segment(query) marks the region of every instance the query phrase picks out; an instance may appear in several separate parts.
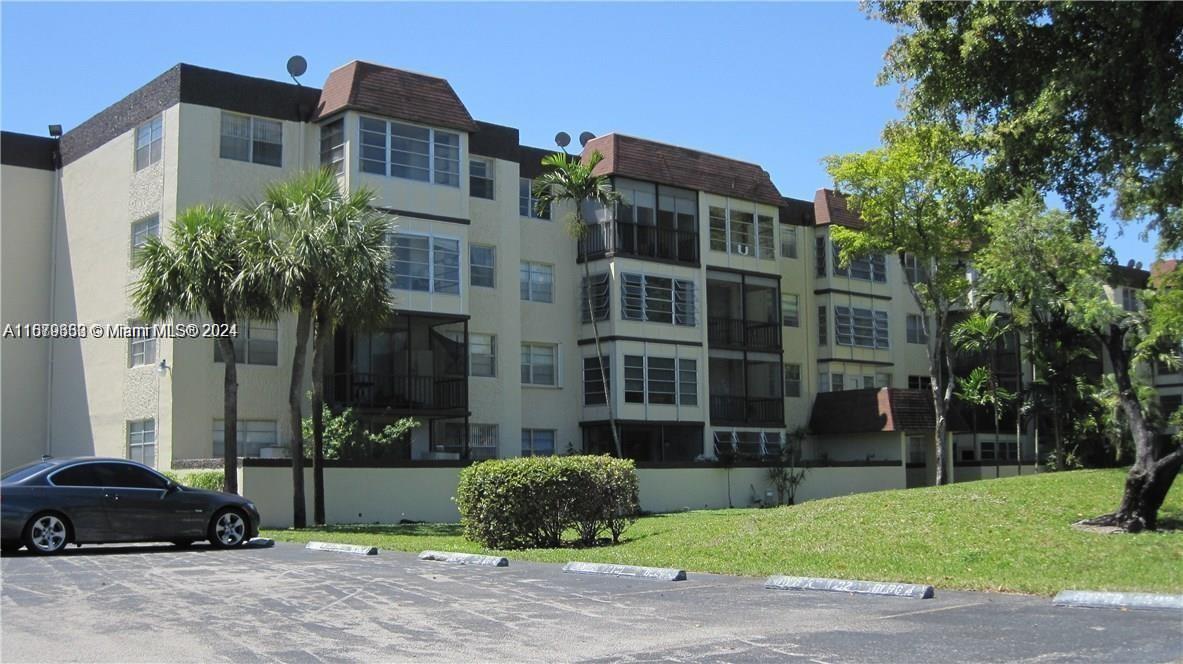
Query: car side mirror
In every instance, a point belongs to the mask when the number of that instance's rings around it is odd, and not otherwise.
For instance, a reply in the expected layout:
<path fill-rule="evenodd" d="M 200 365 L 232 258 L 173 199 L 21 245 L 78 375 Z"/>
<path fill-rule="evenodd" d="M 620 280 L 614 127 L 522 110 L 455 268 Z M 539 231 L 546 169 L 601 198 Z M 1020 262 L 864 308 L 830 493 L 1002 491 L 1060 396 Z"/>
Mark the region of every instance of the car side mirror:
<path fill-rule="evenodd" d="M 176 482 L 169 479 L 166 489 L 166 493 L 171 493 L 179 491 L 182 487 Z"/>

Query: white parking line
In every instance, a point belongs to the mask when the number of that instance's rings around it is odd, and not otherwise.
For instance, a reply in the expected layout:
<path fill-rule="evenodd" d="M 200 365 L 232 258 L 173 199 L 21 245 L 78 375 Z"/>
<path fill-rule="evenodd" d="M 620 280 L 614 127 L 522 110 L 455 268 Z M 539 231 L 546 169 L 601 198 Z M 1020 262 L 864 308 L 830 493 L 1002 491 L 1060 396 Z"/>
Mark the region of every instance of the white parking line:
<path fill-rule="evenodd" d="M 942 607 L 912 611 L 884 616 L 880 616 L 875 619 L 879 620 L 915 615 L 932 613 L 970 607 L 987 603 L 985 602 L 971 603 Z"/>

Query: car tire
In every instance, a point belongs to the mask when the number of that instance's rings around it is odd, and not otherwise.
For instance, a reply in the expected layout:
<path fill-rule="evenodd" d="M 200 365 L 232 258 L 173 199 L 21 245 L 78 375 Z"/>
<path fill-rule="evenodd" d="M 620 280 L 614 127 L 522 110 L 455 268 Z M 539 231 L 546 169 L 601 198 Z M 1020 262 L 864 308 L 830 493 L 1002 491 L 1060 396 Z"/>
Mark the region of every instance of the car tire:
<path fill-rule="evenodd" d="M 30 552 L 41 555 L 51 555 L 59 553 L 64 550 L 71 539 L 72 532 L 68 519 L 63 515 L 53 512 L 44 512 L 34 516 L 26 525 L 23 536 L 23 543 Z"/>
<path fill-rule="evenodd" d="M 21 541 L 13 540 L 15 541 L 6 541 L 0 542 L 0 552 L 7 553 L 13 553 L 19 550 L 22 545 Z"/>
<path fill-rule="evenodd" d="M 213 548 L 232 548 L 240 546 L 246 542 L 249 527 L 245 513 L 236 508 L 226 508 L 216 513 L 211 520 L 208 531 L 208 539 Z"/>

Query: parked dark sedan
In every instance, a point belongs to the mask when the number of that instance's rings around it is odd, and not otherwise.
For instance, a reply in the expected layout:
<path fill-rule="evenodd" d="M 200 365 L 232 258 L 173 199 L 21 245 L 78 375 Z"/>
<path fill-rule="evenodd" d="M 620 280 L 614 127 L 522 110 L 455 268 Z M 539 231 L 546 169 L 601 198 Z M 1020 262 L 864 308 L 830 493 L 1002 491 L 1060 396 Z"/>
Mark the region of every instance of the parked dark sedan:
<path fill-rule="evenodd" d="M 236 547 L 258 534 L 259 515 L 253 503 L 237 495 L 182 486 L 146 466 L 131 461 L 110 458 L 84 457 L 65 459 L 48 458 L 13 470 L 0 477 L 0 545 L 6 553 L 24 545 L 31 553 L 56 554 L 70 543 L 85 544 L 167 541 L 184 547 L 198 540 L 207 540 L 217 548 Z"/>

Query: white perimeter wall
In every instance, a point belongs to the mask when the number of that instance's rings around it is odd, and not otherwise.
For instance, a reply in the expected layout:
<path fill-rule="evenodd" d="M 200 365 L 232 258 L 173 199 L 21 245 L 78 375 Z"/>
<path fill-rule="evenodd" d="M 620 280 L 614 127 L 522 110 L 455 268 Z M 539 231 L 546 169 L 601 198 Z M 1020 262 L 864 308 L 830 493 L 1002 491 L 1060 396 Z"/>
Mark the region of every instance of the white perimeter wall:
<path fill-rule="evenodd" d="M 459 468 L 325 468 L 326 518 L 330 524 L 355 523 L 395 523 L 403 519 L 432 522 L 457 522 L 459 514 L 452 499 L 458 483 Z M 678 468 L 674 469 L 638 469 L 641 508 L 650 512 L 667 512 L 691 509 L 728 508 L 728 470 L 721 468 Z M 830 467 L 809 469 L 797 493 L 797 502 L 862 492 L 904 488 L 907 483 L 903 466 L 874 466 L 870 467 Z M 291 469 L 287 467 L 246 467 L 241 469 L 240 489 L 243 495 L 255 502 L 261 514 L 263 527 L 284 528 L 292 526 Z M 735 468 L 730 470 L 731 507 L 751 507 L 753 490 L 759 495 L 772 489 L 766 468 Z M 312 472 L 305 469 L 306 510 L 312 516 Z"/>

